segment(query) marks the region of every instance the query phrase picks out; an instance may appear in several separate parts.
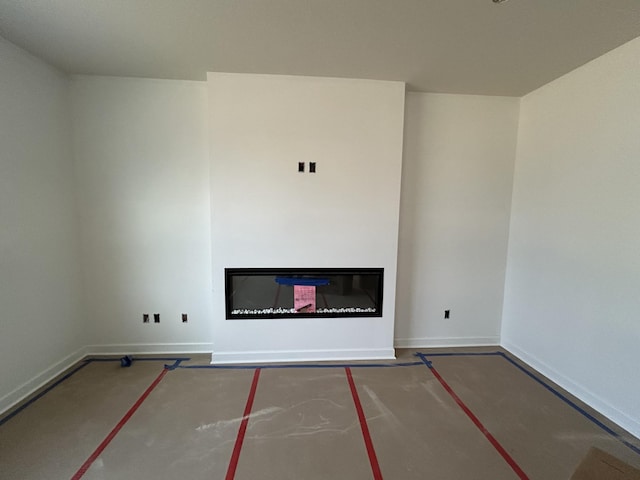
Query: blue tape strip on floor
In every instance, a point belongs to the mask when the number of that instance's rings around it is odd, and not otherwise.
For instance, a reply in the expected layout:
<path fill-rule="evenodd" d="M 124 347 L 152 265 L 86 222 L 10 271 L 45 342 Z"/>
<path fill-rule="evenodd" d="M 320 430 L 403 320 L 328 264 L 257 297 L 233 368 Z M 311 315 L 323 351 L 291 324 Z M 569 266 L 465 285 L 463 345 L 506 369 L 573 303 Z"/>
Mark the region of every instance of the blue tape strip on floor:
<path fill-rule="evenodd" d="M 239 370 L 268 369 L 298 369 L 313 368 L 317 369 L 322 368 L 340 368 L 342 369 L 347 367 L 352 368 L 383 368 L 404 367 L 422 365 L 424 364 L 421 362 L 406 362 L 408 363 L 385 364 L 299 364 L 281 364 L 277 365 L 269 364 L 263 365 L 259 364 L 247 365 L 181 365 L 176 368 L 185 369 L 235 369 Z"/>
<path fill-rule="evenodd" d="M 627 441 L 617 432 L 616 432 L 589 413 L 581 407 L 568 398 L 541 379 L 516 362 L 508 356 L 502 352 L 499 352 L 500 356 L 534 380 L 545 388 L 558 398 L 563 401 L 592 422 L 606 432 L 615 438 L 636 453 L 640 455 L 640 448 Z"/>
<path fill-rule="evenodd" d="M 425 354 L 418 352 L 414 355 L 418 356 L 423 355 L 423 356 L 427 355 L 431 357 L 438 357 L 461 356 L 496 356 L 503 355 L 503 353 L 498 351 L 492 352 L 438 352 Z"/>
<path fill-rule="evenodd" d="M 174 370 L 179 367 L 182 361 L 185 360 L 190 360 L 188 359 L 175 359 L 175 360 L 174 364 L 170 365 L 166 364 L 165 363 L 164 368 L 170 371 Z"/>
<path fill-rule="evenodd" d="M 174 361 L 178 360 L 183 361 L 188 361 L 192 358 L 184 357 L 143 357 L 139 358 L 134 356 L 133 359 L 134 362 L 145 361 Z M 120 362 L 120 358 L 91 358 L 83 360 L 90 363 L 93 362 Z"/>
<path fill-rule="evenodd" d="M 423 354 L 419 352 L 418 351 L 415 355 L 421 359 L 421 362 L 419 363 L 426 365 L 430 370 L 432 367 L 432 362 L 427 359 L 425 354 Z"/>
<path fill-rule="evenodd" d="M 35 396 L 30 399 L 15 410 L 10 413 L 6 416 L 0 419 L 0 427 L 9 420 L 25 409 L 64 381 L 89 364 L 90 363 L 86 361 L 82 361 L 84 362 L 78 366 L 74 369 L 66 374 L 48 387 L 43 390 Z"/>

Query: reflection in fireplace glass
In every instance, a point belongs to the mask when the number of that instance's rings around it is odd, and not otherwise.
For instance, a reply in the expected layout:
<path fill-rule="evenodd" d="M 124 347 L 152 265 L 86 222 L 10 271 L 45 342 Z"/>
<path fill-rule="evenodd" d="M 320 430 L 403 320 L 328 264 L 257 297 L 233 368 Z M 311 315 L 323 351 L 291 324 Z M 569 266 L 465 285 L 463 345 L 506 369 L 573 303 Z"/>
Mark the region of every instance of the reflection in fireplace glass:
<path fill-rule="evenodd" d="M 225 270 L 226 319 L 241 319 L 315 317 L 382 317 L 383 268 L 347 269 L 247 269 L 229 268 Z"/>

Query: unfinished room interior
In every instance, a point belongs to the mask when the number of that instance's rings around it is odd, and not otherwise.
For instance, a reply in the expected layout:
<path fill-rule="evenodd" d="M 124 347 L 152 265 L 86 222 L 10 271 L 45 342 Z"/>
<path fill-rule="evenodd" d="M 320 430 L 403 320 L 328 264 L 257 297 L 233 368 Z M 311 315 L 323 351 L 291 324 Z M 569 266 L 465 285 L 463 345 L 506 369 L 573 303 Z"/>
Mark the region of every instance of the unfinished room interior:
<path fill-rule="evenodd" d="M 0 479 L 297 479 L 447 479 L 639 480 L 640 473 L 640 0 L 0 0 Z"/>

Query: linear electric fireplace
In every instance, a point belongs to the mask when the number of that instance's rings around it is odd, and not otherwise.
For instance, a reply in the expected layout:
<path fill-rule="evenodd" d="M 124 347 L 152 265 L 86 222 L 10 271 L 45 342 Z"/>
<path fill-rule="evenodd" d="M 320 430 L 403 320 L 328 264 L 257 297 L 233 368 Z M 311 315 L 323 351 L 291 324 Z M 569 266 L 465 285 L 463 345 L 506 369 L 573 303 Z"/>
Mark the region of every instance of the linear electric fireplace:
<path fill-rule="evenodd" d="M 360 269 L 346 268 L 284 268 L 280 269 L 262 268 L 225 268 L 225 281 L 226 319 L 243 319 L 339 317 L 382 317 L 383 277 L 383 268 L 364 268 Z"/>

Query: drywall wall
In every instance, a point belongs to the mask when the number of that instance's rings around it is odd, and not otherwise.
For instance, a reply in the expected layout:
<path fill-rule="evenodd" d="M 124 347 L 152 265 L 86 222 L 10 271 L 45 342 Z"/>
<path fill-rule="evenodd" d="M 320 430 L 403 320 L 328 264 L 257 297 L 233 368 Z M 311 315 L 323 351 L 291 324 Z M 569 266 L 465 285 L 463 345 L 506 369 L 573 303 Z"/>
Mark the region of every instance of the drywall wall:
<path fill-rule="evenodd" d="M 86 320 L 89 327 L 89 352 L 211 351 L 211 305 L 209 183 L 206 82 L 195 82 L 82 76 L 73 78 L 72 91 L 74 139 L 84 273 Z M 142 314 L 160 313 L 160 324 L 142 324 Z M 181 313 L 188 313 L 189 323 L 181 323 Z"/>
<path fill-rule="evenodd" d="M 404 154 L 403 160 L 395 340 L 397 346 L 406 347 L 499 344 L 513 169 L 517 134 L 519 100 L 515 98 L 462 95 L 408 93 L 406 99 Z M 450 312 L 450 319 L 443 318 L 447 308 Z"/>
<path fill-rule="evenodd" d="M 375 357 L 393 357 L 393 330 L 404 101 L 404 83 L 324 78 L 210 73 L 208 77 L 211 146 L 212 246 L 214 349 L 213 362 L 232 361 Z M 383 316 L 379 318 L 225 320 L 224 295 L 224 267 L 383 267 L 385 271 Z M 298 162 L 317 162 L 317 174 L 297 173 Z"/>
<path fill-rule="evenodd" d="M 636 39 L 522 98 L 514 189 L 502 335 L 504 345 L 540 371 L 640 437 L 640 379 L 637 368 L 640 339 L 640 125 L 640 39 Z"/>
<path fill-rule="evenodd" d="M 0 412 L 79 358 L 85 339 L 80 313 L 80 281 L 78 256 L 78 231 L 74 196 L 69 115 L 69 85 L 66 77 L 0 37 L 0 323 Z"/>

